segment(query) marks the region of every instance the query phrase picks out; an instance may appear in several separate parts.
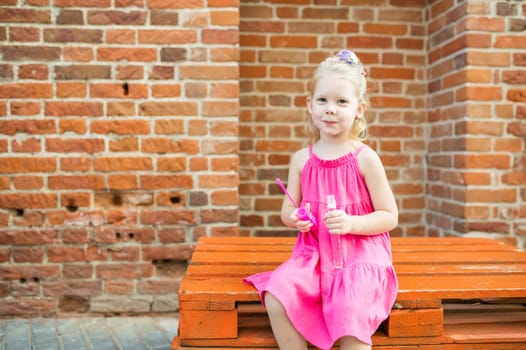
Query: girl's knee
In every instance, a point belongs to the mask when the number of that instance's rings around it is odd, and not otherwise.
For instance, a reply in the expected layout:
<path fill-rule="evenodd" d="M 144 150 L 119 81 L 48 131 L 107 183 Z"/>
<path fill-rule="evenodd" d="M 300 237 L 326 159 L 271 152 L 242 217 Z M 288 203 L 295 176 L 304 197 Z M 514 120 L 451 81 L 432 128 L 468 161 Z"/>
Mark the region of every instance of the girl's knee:
<path fill-rule="evenodd" d="M 283 314 L 284 310 L 282 305 L 278 299 L 271 294 L 267 292 L 266 292 L 264 297 L 265 301 L 265 307 L 267 311 L 268 314 L 272 315 L 276 315 Z"/>

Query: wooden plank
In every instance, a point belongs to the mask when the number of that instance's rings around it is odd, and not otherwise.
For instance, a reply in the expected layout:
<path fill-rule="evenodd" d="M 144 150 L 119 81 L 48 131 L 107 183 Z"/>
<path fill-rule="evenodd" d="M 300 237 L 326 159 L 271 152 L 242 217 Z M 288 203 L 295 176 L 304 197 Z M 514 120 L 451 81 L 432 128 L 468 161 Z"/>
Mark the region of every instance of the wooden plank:
<path fill-rule="evenodd" d="M 437 309 L 398 309 L 392 310 L 390 315 L 384 325 L 384 330 L 389 337 L 407 337 L 430 336 L 439 336 L 443 334 L 443 311 L 442 307 Z"/>
<path fill-rule="evenodd" d="M 475 275 L 506 274 L 526 274 L 526 263 L 512 263 L 490 264 L 480 263 L 476 264 L 452 263 L 446 264 L 427 265 L 417 264 L 403 264 L 395 265 L 395 269 L 398 276 L 407 275 L 439 275 L 443 276 L 454 275 L 462 275 L 466 274 Z M 270 271 L 279 266 L 279 262 L 274 264 L 256 265 L 224 264 L 222 265 L 196 264 L 191 264 L 185 273 L 189 276 L 196 276 L 237 277 L 242 278 L 259 272 Z"/>
<path fill-rule="evenodd" d="M 193 300 L 191 301 L 180 301 L 179 304 L 180 309 L 190 310 L 213 311 L 217 311 L 234 310 L 236 309 L 236 305 L 235 301 L 227 301 L 205 300 Z"/>
<path fill-rule="evenodd" d="M 500 340 L 476 336 L 469 340 L 464 340 L 460 334 L 465 334 L 465 329 L 450 327 L 443 336 L 433 337 L 390 338 L 381 332 L 377 332 L 373 337 L 373 349 L 407 349 L 452 350 L 471 350 L 475 349 L 488 350 L 524 350 L 526 346 L 526 340 L 513 338 L 509 340 Z M 234 350 L 245 349 L 278 349 L 270 329 L 252 328 L 244 328 L 239 330 L 239 337 L 236 339 L 178 339 L 176 349 L 203 349 L 223 350 L 230 349 Z M 470 327 L 466 328 L 471 331 Z"/>
<path fill-rule="evenodd" d="M 451 325 L 454 324 L 471 324 L 514 323 L 519 323 L 526 322 L 526 311 L 507 311 L 477 310 L 471 310 L 467 311 L 447 312 L 447 319 L 446 323 Z"/>
<path fill-rule="evenodd" d="M 256 290 L 250 285 L 242 283 L 239 278 L 224 278 L 218 279 L 214 277 L 194 277 L 190 276 L 182 280 L 179 291 L 179 301 L 206 301 L 213 300 L 217 302 L 230 301 L 259 301 L 259 296 Z"/>
<path fill-rule="evenodd" d="M 393 247 L 397 246 L 414 245 L 425 245 L 432 246 L 453 245 L 453 246 L 464 245 L 469 246 L 475 244 L 482 244 L 506 246 L 511 246 L 502 242 L 488 238 L 466 237 L 391 237 L 391 242 Z M 226 237 L 200 237 L 198 245 L 228 244 L 239 245 L 250 244 L 285 245 L 294 245 L 297 237 L 243 237 L 230 236 Z"/>
<path fill-rule="evenodd" d="M 418 297 L 432 299 L 463 299 L 486 298 L 501 298 L 526 297 L 526 278 L 522 275 L 514 275 L 500 274 L 488 275 L 482 278 L 478 275 L 465 275 L 453 275 L 448 277 L 447 282 L 442 278 L 434 276 L 420 276 L 416 277 L 406 276 L 399 276 L 399 299 L 418 299 Z"/>
<path fill-rule="evenodd" d="M 399 276 L 399 300 L 416 299 L 460 299 L 489 298 L 517 298 L 526 297 L 526 278 L 521 275 L 504 275 L 494 274 L 481 278 L 477 275 L 453 275 L 448 277 L 447 283 L 441 278 L 434 276 L 420 276 L 416 277 L 404 276 Z M 252 286 L 242 283 L 238 278 L 193 277 L 189 275 L 181 284 L 180 300 L 211 300 L 222 301 L 226 300 L 247 301 L 259 300 L 257 292 Z"/>
<path fill-rule="evenodd" d="M 483 263 L 487 264 L 492 263 L 496 264 L 511 263 L 526 263 L 526 253 L 517 251 L 479 252 L 465 252 L 461 254 L 457 252 L 439 251 L 433 251 L 431 252 L 393 252 L 393 258 L 394 264 L 421 264 L 426 265 L 455 263 L 464 264 Z M 232 264 L 278 264 L 289 258 L 291 254 L 287 252 L 282 252 L 278 251 L 271 254 L 267 252 L 201 252 L 192 256 L 192 264 L 207 264 L 211 265 Z"/>
<path fill-rule="evenodd" d="M 438 299 L 419 299 L 417 300 L 403 300 L 396 303 L 393 307 L 393 309 L 437 309 L 442 308 L 442 301 Z M 237 306 L 238 314 L 248 314 L 261 313 L 266 314 L 266 311 L 264 307 L 261 303 L 257 302 L 258 303 L 238 303 Z"/>
<path fill-rule="evenodd" d="M 194 347 L 194 349 L 206 349 L 209 347 L 216 347 L 213 349 L 250 349 L 254 347 L 260 348 L 273 348 L 277 346 L 270 328 L 243 328 L 239 330 L 239 337 L 235 339 L 180 339 L 182 346 Z M 379 346 L 421 346 L 426 344 L 435 346 L 434 350 L 442 350 L 442 348 L 436 348 L 442 344 L 447 344 L 453 342 L 448 338 L 443 336 L 435 337 L 392 338 L 388 338 L 381 332 L 377 332 L 373 337 L 373 344 L 376 344 L 373 349 Z M 338 350 L 338 347 L 333 348 Z"/>
<path fill-rule="evenodd" d="M 407 300 L 396 302 L 392 309 L 437 309 L 442 308 L 442 301 L 438 299 L 419 299 L 417 300 Z M 238 314 L 248 314 L 261 313 L 266 314 L 266 310 L 262 304 L 258 302 L 259 303 L 238 303 L 237 306 Z"/>
<path fill-rule="evenodd" d="M 475 243 L 471 244 L 447 244 L 437 245 L 411 244 L 395 245 L 392 247 L 393 251 L 400 252 L 429 252 L 442 251 L 459 252 L 474 251 L 487 252 L 510 251 L 516 250 L 516 248 L 510 245 L 483 243 Z M 291 252 L 293 248 L 293 244 L 264 244 L 255 242 L 249 243 L 244 244 L 234 244 L 222 243 L 197 245 L 194 251 L 199 252 L 274 252 L 278 251 L 283 252 Z"/>
<path fill-rule="evenodd" d="M 228 338 L 232 339 L 238 337 L 238 329 L 237 314 L 236 310 L 226 311 L 210 311 L 190 310 L 180 309 L 179 333 L 182 338 L 195 339 L 205 339 Z"/>
<path fill-rule="evenodd" d="M 523 344 L 523 349 L 526 349 L 526 321 L 521 322 L 514 322 L 472 323 L 464 324 L 446 325 L 444 326 L 447 331 L 448 336 L 456 343 L 466 343 L 471 344 L 486 343 L 515 342 Z"/>

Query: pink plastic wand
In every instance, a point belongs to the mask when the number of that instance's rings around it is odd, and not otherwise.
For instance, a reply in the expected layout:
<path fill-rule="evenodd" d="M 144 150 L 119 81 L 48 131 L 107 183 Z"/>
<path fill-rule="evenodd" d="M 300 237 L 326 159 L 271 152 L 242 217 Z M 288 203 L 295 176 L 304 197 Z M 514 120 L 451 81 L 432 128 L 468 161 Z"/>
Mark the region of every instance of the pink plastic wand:
<path fill-rule="evenodd" d="M 286 195 L 295 207 L 298 208 L 298 204 L 297 203 L 287 190 L 284 185 L 279 178 L 276 178 L 276 181 Z"/>
<path fill-rule="evenodd" d="M 297 213 L 298 218 L 301 220 L 310 220 L 313 224 L 312 228 L 316 228 L 317 224 L 316 220 L 310 211 L 308 210 L 304 207 L 299 207 L 297 203 L 287 190 L 279 178 L 276 178 L 276 181 L 286 195 L 295 207 L 298 208 Z"/>

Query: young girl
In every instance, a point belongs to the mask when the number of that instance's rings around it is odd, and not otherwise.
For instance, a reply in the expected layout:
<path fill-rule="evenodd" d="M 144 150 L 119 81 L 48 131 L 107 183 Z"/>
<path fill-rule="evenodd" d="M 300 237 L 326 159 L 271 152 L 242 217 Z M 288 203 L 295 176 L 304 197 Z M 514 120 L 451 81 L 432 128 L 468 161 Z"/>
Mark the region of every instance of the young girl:
<path fill-rule="evenodd" d="M 398 213 L 396 203 L 379 156 L 362 142 L 365 133 L 366 89 L 366 73 L 357 56 L 348 50 L 342 50 L 338 54 L 323 61 L 314 72 L 311 95 L 307 99 L 307 106 L 310 116 L 307 123 L 307 130 L 312 142 L 309 146 L 296 152 L 291 159 L 288 178 L 288 190 L 297 203 L 310 209 L 315 222 L 298 218 L 298 210 L 286 196 L 281 211 L 281 218 L 286 226 L 300 230 L 291 258 L 273 271 L 260 273 L 246 278 L 245 282 L 253 284 L 257 289 L 268 312 L 273 332 L 281 350 L 307 349 L 307 342 L 322 349 L 329 349 L 339 340 L 340 349 L 371 349 L 371 337 L 382 321 L 387 318 L 397 295 L 398 283 L 392 264 L 389 231 L 398 225 Z"/>

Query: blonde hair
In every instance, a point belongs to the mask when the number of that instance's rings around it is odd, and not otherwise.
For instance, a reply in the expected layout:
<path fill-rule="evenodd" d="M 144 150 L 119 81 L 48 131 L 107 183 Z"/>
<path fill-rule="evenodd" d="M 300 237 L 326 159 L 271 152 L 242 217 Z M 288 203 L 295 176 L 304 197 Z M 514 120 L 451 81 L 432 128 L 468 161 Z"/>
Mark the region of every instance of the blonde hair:
<path fill-rule="evenodd" d="M 313 74 L 309 87 L 309 93 L 312 98 L 317 83 L 321 77 L 329 73 L 335 73 L 339 74 L 344 78 L 349 80 L 355 87 L 358 94 L 359 103 L 367 103 L 366 96 L 367 87 L 366 74 L 364 67 L 355 53 L 347 50 L 342 50 L 337 54 L 326 59 L 319 64 Z M 349 138 L 362 141 L 366 136 L 367 121 L 364 117 L 361 118 L 355 118 L 349 134 Z M 320 134 L 318 129 L 314 124 L 310 115 L 308 115 L 305 126 L 305 130 L 311 144 L 317 142 L 320 138 Z"/>

